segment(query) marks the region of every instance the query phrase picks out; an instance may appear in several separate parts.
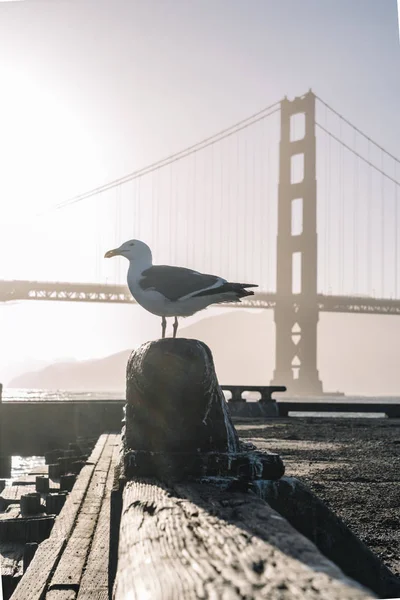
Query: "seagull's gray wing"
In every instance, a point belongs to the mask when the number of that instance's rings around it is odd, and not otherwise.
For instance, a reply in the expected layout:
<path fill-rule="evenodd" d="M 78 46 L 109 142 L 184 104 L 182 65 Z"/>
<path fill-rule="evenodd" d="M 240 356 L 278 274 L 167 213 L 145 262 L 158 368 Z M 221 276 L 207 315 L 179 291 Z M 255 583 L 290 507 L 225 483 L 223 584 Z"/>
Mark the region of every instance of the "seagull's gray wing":
<path fill-rule="evenodd" d="M 159 265 L 153 266 L 143 272 L 142 277 L 139 281 L 139 286 L 144 290 L 152 289 L 159 292 L 171 301 L 176 301 L 192 293 L 206 289 L 214 285 L 218 282 L 224 283 L 225 280 L 213 275 L 203 274 L 186 268 L 170 266 Z"/>

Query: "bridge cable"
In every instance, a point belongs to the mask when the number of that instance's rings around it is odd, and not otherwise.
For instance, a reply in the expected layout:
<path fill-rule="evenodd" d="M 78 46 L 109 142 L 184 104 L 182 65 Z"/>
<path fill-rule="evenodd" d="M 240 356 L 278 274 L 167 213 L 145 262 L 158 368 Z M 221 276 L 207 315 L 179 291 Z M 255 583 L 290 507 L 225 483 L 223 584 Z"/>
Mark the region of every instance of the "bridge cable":
<path fill-rule="evenodd" d="M 381 297 L 384 298 L 385 282 L 385 212 L 384 189 L 384 179 L 381 174 L 381 184 L 380 188 L 381 202 L 380 201 L 381 207 Z M 384 163 L 384 155 L 381 150 L 381 166 L 383 171 Z"/>
<path fill-rule="evenodd" d="M 219 232 L 218 236 L 219 240 L 219 272 L 223 273 L 223 266 L 224 246 L 226 242 L 224 239 L 224 228 L 223 226 L 224 220 L 223 216 L 224 212 L 223 183 L 224 173 L 222 155 L 222 149 L 220 146 L 219 151 L 219 175 L 218 180 L 219 194 Z M 216 221 L 218 224 L 218 216 Z"/>
<path fill-rule="evenodd" d="M 263 218 L 262 222 L 265 223 L 265 214 L 266 212 L 267 226 L 267 230 L 268 234 L 267 236 L 268 242 L 271 238 L 271 217 L 270 194 L 270 189 L 269 182 L 272 178 L 268 176 L 267 186 L 266 201 L 266 211 L 264 208 L 265 203 L 262 201 L 263 211 Z M 266 289 L 273 289 L 273 286 L 271 286 L 271 252 L 267 250 L 267 256 L 266 275 L 267 285 Z M 267 150 L 267 154 L 268 174 L 272 173 L 271 172 L 271 153 L 270 146 L 268 143 Z M 262 251 L 262 256 L 265 257 L 265 236 L 261 235 Z M 263 169 L 261 172 L 264 173 Z"/>
<path fill-rule="evenodd" d="M 223 129 L 218 133 L 208 137 L 203 140 L 165 158 L 159 160 L 120 178 L 76 196 L 57 204 L 46 211 L 57 210 L 85 200 L 103 191 L 106 191 L 118 185 L 135 179 L 143 175 L 146 175 L 160 168 L 171 164 L 189 156 L 235 134 L 280 111 L 280 100 L 247 118 L 240 121 L 228 128 Z"/>
<path fill-rule="evenodd" d="M 118 185 L 115 189 L 115 208 L 116 230 L 116 240 L 118 245 L 118 239 L 120 239 L 120 226 L 121 222 L 120 215 L 120 188 Z M 119 283 L 119 267 L 120 269 L 119 261 L 114 261 L 114 280 Z"/>
<path fill-rule="evenodd" d="M 367 247 L 367 282 L 368 294 L 372 296 L 371 281 L 371 271 L 372 267 L 371 262 L 372 233 L 371 226 L 371 214 L 372 192 L 372 171 L 368 169 L 368 187 L 367 210 L 367 237 L 366 241 Z M 368 160 L 370 157 L 370 143 L 368 140 Z"/>
<path fill-rule="evenodd" d="M 255 280 L 256 254 L 255 242 L 256 236 L 256 224 L 257 220 L 258 206 L 256 194 L 256 163 L 255 154 L 256 156 L 255 140 L 253 140 L 252 145 L 252 174 L 251 178 L 252 186 L 252 223 L 251 244 L 252 266 L 250 273 L 252 281 Z"/>
<path fill-rule="evenodd" d="M 151 209 L 151 234 L 153 243 L 156 238 L 155 227 L 156 229 L 156 220 L 155 216 L 156 214 L 156 210 L 155 206 L 156 200 L 155 201 L 156 196 L 154 188 L 155 186 L 155 178 L 150 178 L 150 187 Z M 186 236 L 186 241 L 187 239 L 187 234 Z"/>
<path fill-rule="evenodd" d="M 400 163 L 400 159 L 395 156 L 386 150 L 380 145 L 371 138 L 347 119 L 344 116 L 334 109 L 327 103 L 318 96 L 316 95 L 314 97 L 324 105 L 343 121 L 357 131 L 361 135 L 370 143 L 371 143 L 380 150 L 382 151 L 395 161 L 395 162 Z"/>
<path fill-rule="evenodd" d="M 398 189 L 399 188 L 395 187 L 395 216 L 394 220 L 395 234 L 395 261 L 394 259 L 395 267 L 395 296 L 397 299 L 398 289 Z M 395 164 L 395 175 L 396 177 L 397 166 Z"/>
<path fill-rule="evenodd" d="M 175 260 L 172 253 L 173 226 L 172 213 L 176 214 L 173 208 L 174 203 L 173 184 L 173 180 L 172 163 L 171 163 L 168 170 L 169 174 L 168 181 L 169 179 L 169 200 L 168 207 L 169 205 L 168 216 L 168 228 L 169 236 L 168 234 L 169 242 L 169 255 L 173 261 Z"/>
<path fill-rule="evenodd" d="M 328 274 L 331 268 L 331 247 L 330 243 L 331 239 L 331 230 L 328 226 L 327 235 L 327 243 L 328 251 L 327 249 L 328 265 Z M 328 172 L 328 214 L 330 218 L 331 208 L 331 167 L 329 167 Z M 331 146 L 331 137 L 328 136 L 328 160 L 330 166 L 331 164 L 332 149 Z M 329 285 L 330 290 L 332 290 L 332 283 L 330 280 Z M 329 275 L 328 278 L 329 281 Z"/>
<path fill-rule="evenodd" d="M 328 214 L 328 153 L 326 145 L 324 155 L 325 160 L 324 163 L 324 171 L 325 193 L 325 199 L 324 222 L 324 290 L 327 291 L 328 287 L 328 273 L 327 254 L 328 250 L 327 245 Z M 327 110 L 325 106 L 324 114 L 324 118 L 325 128 L 327 125 Z M 328 137 L 327 140 L 331 140 Z M 304 206 L 303 211 L 304 213 Z"/>
<path fill-rule="evenodd" d="M 231 156 L 231 152 L 227 152 L 227 159 L 226 168 L 222 172 L 222 184 L 223 188 L 226 193 L 224 202 L 226 214 L 226 221 L 229 225 L 225 230 L 225 235 L 227 236 L 225 253 L 224 258 L 224 273 L 225 271 L 230 278 L 230 261 L 232 238 L 232 217 L 231 194 L 231 169 L 232 163 Z"/>
<path fill-rule="evenodd" d="M 357 156 L 353 155 L 354 157 L 353 184 L 354 195 L 353 214 L 353 294 L 357 293 L 358 283 L 358 271 L 357 267 L 358 261 L 358 206 L 359 184 L 359 160 Z M 357 143 L 357 133 L 354 129 L 354 144 L 356 149 Z"/>
<path fill-rule="evenodd" d="M 189 229 L 189 224 L 191 208 L 193 204 L 193 198 L 192 191 L 190 185 L 191 180 L 190 173 L 189 169 L 185 172 L 186 174 L 185 196 L 188 200 L 188 210 L 186 215 L 185 224 L 184 242 L 185 252 L 185 256 L 186 264 L 189 264 L 189 256 L 188 258 L 189 250 L 189 238 L 190 234 Z M 195 164 L 192 161 L 191 165 Z"/>
<path fill-rule="evenodd" d="M 361 160 L 381 174 L 388 179 L 400 187 L 400 181 L 392 177 L 383 171 L 381 169 L 371 162 L 369 158 L 367 159 L 360 154 L 355 152 L 351 147 L 341 140 L 331 132 L 321 125 L 320 123 L 316 122 L 316 126 L 318 127 L 327 134 L 333 139 L 340 144 L 345 148 L 354 154 L 356 154 Z M 369 143 L 368 146 L 369 148 Z"/>
<path fill-rule="evenodd" d="M 240 230 L 239 225 L 239 209 L 240 201 L 239 203 L 240 193 L 240 179 L 237 175 L 236 179 L 237 183 L 236 184 L 236 204 L 235 211 L 236 215 L 235 224 L 235 228 L 236 232 L 235 237 L 236 242 L 235 247 L 235 264 L 238 265 L 239 263 L 239 246 L 240 248 L 239 239 L 239 234 Z M 236 174 L 240 173 L 239 169 L 240 163 L 240 155 L 239 140 L 239 136 L 237 136 L 236 141 Z"/>
<path fill-rule="evenodd" d="M 193 206 L 193 219 L 192 234 L 193 238 L 192 249 L 192 256 L 191 263 L 194 264 L 195 260 L 195 250 L 196 246 L 194 242 L 194 232 L 196 228 L 196 222 L 197 224 L 196 215 L 196 207 L 198 206 L 197 197 L 197 181 L 198 177 L 197 158 L 196 153 L 193 158 L 194 166 L 194 175 L 193 179 L 194 183 Z"/>
<path fill-rule="evenodd" d="M 136 193 L 137 201 L 137 214 L 138 230 L 137 239 L 141 239 L 142 235 L 141 228 L 141 199 L 142 179 L 140 176 L 137 180 L 137 195 Z"/>
<path fill-rule="evenodd" d="M 215 171 L 214 167 L 215 159 L 214 148 L 212 145 L 209 150 L 210 154 L 210 168 L 211 188 L 209 208 L 209 214 L 208 219 L 207 230 L 209 241 L 208 247 L 206 246 L 208 254 L 208 263 L 209 265 L 208 272 L 212 272 L 212 262 L 211 255 L 215 253 L 209 250 L 212 248 L 213 242 L 213 215 L 215 208 L 215 196 L 214 192 L 215 184 Z"/>
<path fill-rule="evenodd" d="M 206 223 L 207 205 L 209 203 L 201 202 L 202 218 L 201 216 L 203 227 L 203 242 L 202 244 L 203 252 L 206 252 L 207 234 L 207 225 Z M 206 184 L 206 189 L 209 189 L 210 184 L 207 178 L 207 158 L 206 156 L 203 163 L 202 174 L 202 179 Z"/>
<path fill-rule="evenodd" d="M 344 217 L 343 213 L 344 211 L 343 188 L 343 167 L 344 163 L 343 156 L 343 146 L 339 144 L 339 192 L 340 196 L 339 209 L 338 232 L 339 250 L 339 288 L 342 295 L 343 293 L 343 258 L 344 250 L 343 246 L 344 242 L 343 232 L 344 222 Z M 342 135 L 342 131 L 341 122 L 340 123 L 340 136 Z"/>

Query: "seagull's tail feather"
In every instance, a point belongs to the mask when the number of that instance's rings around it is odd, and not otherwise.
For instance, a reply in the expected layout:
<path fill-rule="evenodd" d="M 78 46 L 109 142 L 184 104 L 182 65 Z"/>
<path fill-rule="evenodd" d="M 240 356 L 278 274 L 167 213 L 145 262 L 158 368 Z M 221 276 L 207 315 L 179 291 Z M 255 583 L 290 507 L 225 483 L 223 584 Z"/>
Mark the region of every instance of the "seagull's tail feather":
<path fill-rule="evenodd" d="M 227 282 L 217 287 L 204 290 L 198 293 L 193 295 L 193 297 L 210 296 L 222 296 L 226 294 L 231 296 L 231 301 L 239 300 L 244 297 L 254 295 L 254 291 L 249 291 L 244 288 L 255 287 L 259 286 L 255 284 L 251 284 L 233 283 Z M 220 301 L 224 301 L 223 297 Z"/>

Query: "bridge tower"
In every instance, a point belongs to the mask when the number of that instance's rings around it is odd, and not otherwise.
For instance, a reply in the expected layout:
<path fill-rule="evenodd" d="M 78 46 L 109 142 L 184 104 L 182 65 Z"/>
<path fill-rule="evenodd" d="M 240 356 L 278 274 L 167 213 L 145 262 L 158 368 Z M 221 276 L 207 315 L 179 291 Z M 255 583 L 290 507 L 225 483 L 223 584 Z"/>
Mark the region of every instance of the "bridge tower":
<path fill-rule="evenodd" d="M 276 362 L 272 385 L 286 385 L 289 393 L 296 395 L 321 395 L 322 385 L 317 368 L 317 327 L 319 316 L 317 297 L 317 233 L 316 168 L 315 108 L 315 96 L 310 89 L 307 94 L 290 101 L 286 98 L 281 102 L 281 128 L 278 200 L 277 268 L 276 306 L 274 316 L 276 328 Z M 293 116 L 304 113 L 304 138 L 293 140 Z M 292 182 L 292 174 L 293 158 L 297 155 L 303 156 L 303 179 L 298 182 Z M 293 231 L 295 203 L 301 206 L 301 226 L 298 231 Z"/>

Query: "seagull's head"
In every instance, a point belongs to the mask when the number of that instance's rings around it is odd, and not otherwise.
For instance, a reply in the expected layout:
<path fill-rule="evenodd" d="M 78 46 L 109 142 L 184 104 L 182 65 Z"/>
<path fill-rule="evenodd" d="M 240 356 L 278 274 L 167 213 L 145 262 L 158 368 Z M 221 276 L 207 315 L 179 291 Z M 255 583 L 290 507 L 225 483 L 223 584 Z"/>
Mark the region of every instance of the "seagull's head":
<path fill-rule="evenodd" d="M 149 247 L 142 241 L 133 239 L 125 242 L 119 247 L 106 252 L 104 258 L 110 258 L 116 256 L 124 256 L 130 261 L 143 260 L 151 262 L 152 258 L 151 251 Z"/>

